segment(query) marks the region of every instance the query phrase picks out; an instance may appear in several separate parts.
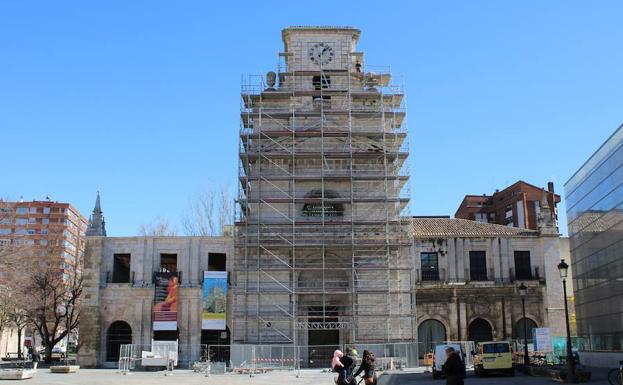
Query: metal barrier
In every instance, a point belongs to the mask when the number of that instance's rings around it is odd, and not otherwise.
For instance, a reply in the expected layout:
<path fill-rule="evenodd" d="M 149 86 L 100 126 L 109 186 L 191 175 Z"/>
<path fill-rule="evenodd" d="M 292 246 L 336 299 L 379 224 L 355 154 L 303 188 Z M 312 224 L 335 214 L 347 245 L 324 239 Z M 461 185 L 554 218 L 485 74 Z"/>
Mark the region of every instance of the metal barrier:
<path fill-rule="evenodd" d="M 385 344 L 358 344 L 336 345 L 301 345 L 297 346 L 291 345 L 230 345 L 231 353 L 230 359 L 231 365 L 230 370 L 242 373 L 261 373 L 276 370 L 297 370 L 309 368 L 330 368 L 334 350 L 344 350 L 356 348 L 360 360 L 364 350 L 368 350 L 374 354 L 376 358 L 377 368 L 383 370 L 391 370 L 418 367 L 418 343 L 387 343 Z M 209 345 L 207 351 L 214 351 L 224 346 Z"/>
<path fill-rule="evenodd" d="M 376 359 L 377 368 L 381 370 L 393 370 L 409 368 L 414 368 L 419 366 L 419 344 L 415 342 L 413 343 L 397 343 L 375 344 L 349 344 L 345 345 L 345 349 L 355 347 L 359 356 L 362 356 L 364 350 L 368 350 L 373 353 Z"/>
<path fill-rule="evenodd" d="M 140 370 L 147 366 L 158 366 L 167 367 L 171 359 L 177 363 L 176 367 L 181 368 L 194 368 L 197 363 L 206 362 L 209 360 L 207 345 L 198 344 L 194 345 L 181 344 L 177 345 L 177 352 L 171 352 L 170 349 L 163 346 L 154 347 L 147 344 L 125 344 L 120 346 L 120 352 L 118 366 L 120 373 L 127 373 L 136 370 Z"/>
<path fill-rule="evenodd" d="M 333 345 L 260 345 L 243 344 L 221 345 L 178 345 L 178 368 L 189 368 L 207 375 L 230 372 L 253 375 L 278 370 L 294 371 L 299 377 L 301 369 L 322 368 L 330 368 L 334 350 L 346 351 L 354 348 L 357 352 L 356 358 L 360 362 L 364 350 L 368 350 L 374 354 L 376 358 L 377 370 L 398 370 L 408 368 L 414 368 L 420 366 L 419 357 L 419 347 L 417 342 L 409 343 L 361 344 Z M 126 373 L 136 370 L 141 370 L 144 366 L 143 359 L 149 358 L 153 361 L 162 355 L 164 361 L 170 356 L 169 352 L 152 352 L 151 345 L 128 344 L 120 346 L 119 372 Z M 167 360 L 161 367 L 166 366 Z M 149 366 L 154 366 L 152 361 Z"/>

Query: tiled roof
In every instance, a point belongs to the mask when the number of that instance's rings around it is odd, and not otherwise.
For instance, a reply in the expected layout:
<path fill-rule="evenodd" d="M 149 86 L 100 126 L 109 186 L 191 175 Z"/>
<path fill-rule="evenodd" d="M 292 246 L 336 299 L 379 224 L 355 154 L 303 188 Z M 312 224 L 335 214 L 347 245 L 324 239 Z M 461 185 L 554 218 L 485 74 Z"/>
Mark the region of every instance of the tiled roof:
<path fill-rule="evenodd" d="M 414 238 L 433 238 L 456 237 L 495 237 L 499 236 L 504 237 L 535 237 L 539 235 L 538 231 L 533 230 L 479 222 L 475 221 L 455 218 L 412 218 L 412 233 Z"/>
<path fill-rule="evenodd" d="M 290 26 L 284 29 L 295 30 L 354 30 L 358 31 L 360 30 L 356 28 L 351 26 Z"/>

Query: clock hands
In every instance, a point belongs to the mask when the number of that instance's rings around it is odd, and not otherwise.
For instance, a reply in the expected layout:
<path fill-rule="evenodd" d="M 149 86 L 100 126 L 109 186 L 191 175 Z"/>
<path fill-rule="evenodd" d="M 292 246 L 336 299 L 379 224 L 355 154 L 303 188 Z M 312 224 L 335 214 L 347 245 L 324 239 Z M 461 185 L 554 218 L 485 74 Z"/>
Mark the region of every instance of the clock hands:
<path fill-rule="evenodd" d="M 333 54 L 332 47 L 323 43 L 320 43 L 310 48 L 309 53 L 311 60 L 318 63 L 326 64 L 333 59 Z"/>

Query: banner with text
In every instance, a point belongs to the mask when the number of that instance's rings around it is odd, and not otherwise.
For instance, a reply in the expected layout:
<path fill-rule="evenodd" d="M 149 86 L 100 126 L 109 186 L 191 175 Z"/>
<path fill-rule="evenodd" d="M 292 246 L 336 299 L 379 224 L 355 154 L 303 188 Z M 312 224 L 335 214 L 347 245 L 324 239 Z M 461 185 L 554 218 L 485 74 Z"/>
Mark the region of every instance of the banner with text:
<path fill-rule="evenodd" d="M 177 273 L 163 272 L 155 273 L 155 290 L 153 312 L 153 331 L 173 331 L 177 330 L 177 313 L 178 297 L 179 279 Z"/>
<path fill-rule="evenodd" d="M 202 325 L 202 329 L 207 330 L 226 330 L 226 307 L 227 285 L 227 271 L 205 271 L 203 285 L 203 302 Z"/>

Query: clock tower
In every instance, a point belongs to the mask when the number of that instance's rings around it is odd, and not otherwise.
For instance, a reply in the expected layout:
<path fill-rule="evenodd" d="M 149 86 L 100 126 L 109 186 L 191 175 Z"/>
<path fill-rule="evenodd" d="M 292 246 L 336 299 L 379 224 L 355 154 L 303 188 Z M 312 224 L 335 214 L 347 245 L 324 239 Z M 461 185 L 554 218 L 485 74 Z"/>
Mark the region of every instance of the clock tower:
<path fill-rule="evenodd" d="M 252 77 L 243 84 L 240 138 L 240 166 L 233 287 L 232 343 L 252 344 L 337 345 L 355 343 L 414 341 L 414 305 L 411 298 L 412 271 L 408 225 L 409 219 L 402 215 L 409 201 L 407 186 L 409 177 L 403 168 L 407 158 L 404 94 L 401 87 L 392 84 L 389 69 L 380 67 L 370 70 L 363 61 L 363 54 L 355 49 L 361 33 L 356 27 L 288 27 L 281 32 L 284 45 L 277 71 L 267 73 L 265 82 L 261 77 Z M 310 350 L 304 362 L 323 363 L 326 357 L 311 357 L 317 350 Z"/>
<path fill-rule="evenodd" d="M 330 70 L 347 69 L 353 66 L 353 56 L 360 33 L 358 29 L 347 27 L 290 27 L 282 31 L 282 37 L 284 44 L 285 63 L 287 68 L 293 70 Z"/>

